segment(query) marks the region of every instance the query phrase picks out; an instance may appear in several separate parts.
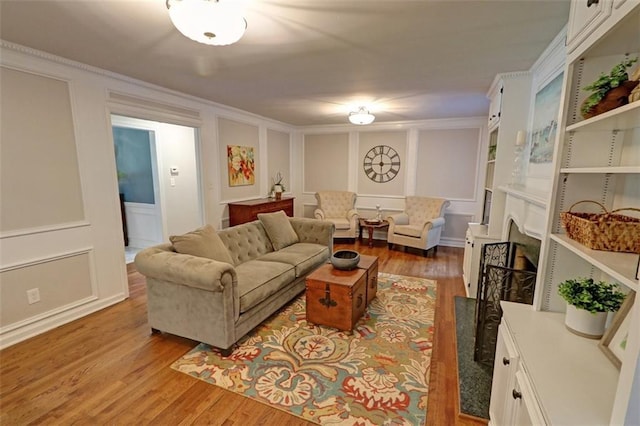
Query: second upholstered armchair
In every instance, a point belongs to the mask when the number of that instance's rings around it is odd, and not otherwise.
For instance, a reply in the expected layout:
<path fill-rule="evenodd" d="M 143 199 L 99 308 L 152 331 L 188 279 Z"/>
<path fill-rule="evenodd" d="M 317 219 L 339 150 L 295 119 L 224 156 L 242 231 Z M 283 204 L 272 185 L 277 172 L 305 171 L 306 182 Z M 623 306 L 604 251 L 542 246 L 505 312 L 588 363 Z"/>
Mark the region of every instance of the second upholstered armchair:
<path fill-rule="evenodd" d="M 320 191 L 315 194 L 317 201 L 317 207 L 314 212 L 314 217 L 318 219 L 332 221 L 335 225 L 335 229 L 334 238 L 347 238 L 355 240 L 358 227 L 358 220 L 359 216 L 355 206 L 357 196 L 354 192 L 344 191 Z"/>
<path fill-rule="evenodd" d="M 445 223 L 444 215 L 446 207 L 451 203 L 449 201 L 441 198 L 436 198 L 412 196 L 407 196 L 405 202 L 405 208 L 404 212 L 388 216 L 387 219 L 389 223 L 387 241 L 390 249 L 394 244 L 421 249 L 425 255 L 432 248 L 435 254 L 440 240 L 441 233 Z"/>

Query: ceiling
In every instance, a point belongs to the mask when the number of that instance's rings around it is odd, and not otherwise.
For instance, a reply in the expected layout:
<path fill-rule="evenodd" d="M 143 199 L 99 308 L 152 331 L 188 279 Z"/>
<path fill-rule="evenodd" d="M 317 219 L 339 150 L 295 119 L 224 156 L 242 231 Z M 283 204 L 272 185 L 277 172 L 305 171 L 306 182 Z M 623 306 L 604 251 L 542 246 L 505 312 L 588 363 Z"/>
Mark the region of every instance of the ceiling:
<path fill-rule="evenodd" d="M 345 124 L 350 106 L 367 104 L 379 122 L 482 116 L 488 112 L 487 91 L 497 73 L 528 70 L 568 20 L 569 0 L 412 0 L 229 0 L 242 2 L 248 27 L 244 36 L 238 43 L 227 46 L 208 46 L 194 42 L 180 34 L 171 24 L 164 0 L 0 0 L 0 37 L 4 40 L 33 48 L 297 126 Z"/>

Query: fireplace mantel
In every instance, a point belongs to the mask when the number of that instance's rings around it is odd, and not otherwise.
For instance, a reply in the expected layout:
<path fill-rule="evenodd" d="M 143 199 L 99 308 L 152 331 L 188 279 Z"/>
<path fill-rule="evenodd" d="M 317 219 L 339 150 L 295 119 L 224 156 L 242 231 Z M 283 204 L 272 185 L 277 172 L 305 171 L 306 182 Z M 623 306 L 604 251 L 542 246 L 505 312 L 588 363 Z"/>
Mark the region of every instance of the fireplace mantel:
<path fill-rule="evenodd" d="M 506 193 L 506 198 L 504 216 L 504 225 L 503 229 L 508 230 L 508 224 L 511 219 L 516 224 L 520 232 L 541 240 L 545 232 L 547 201 L 549 194 L 539 191 L 533 191 L 529 189 L 518 188 L 509 186 L 503 186 L 499 188 Z"/>

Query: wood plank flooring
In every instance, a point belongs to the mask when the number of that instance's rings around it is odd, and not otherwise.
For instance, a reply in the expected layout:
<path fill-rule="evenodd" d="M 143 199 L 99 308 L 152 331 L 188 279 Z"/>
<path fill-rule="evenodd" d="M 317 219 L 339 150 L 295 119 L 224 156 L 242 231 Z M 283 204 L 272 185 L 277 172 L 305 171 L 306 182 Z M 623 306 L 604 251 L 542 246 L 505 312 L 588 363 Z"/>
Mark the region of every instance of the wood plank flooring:
<path fill-rule="evenodd" d="M 146 317 L 146 291 L 144 278 L 130 264 L 128 270 L 130 298 L 118 304 L 0 351 L 0 424 L 4 425 L 141 424 L 166 425 L 208 424 L 221 425 L 305 425 L 309 424 L 296 417 L 169 369 L 170 364 L 195 346 L 197 342 L 166 334 L 151 335 Z M 383 242 L 377 242 L 372 249 L 363 244 L 336 244 L 336 248 L 352 248 L 362 253 L 379 256 L 379 271 L 435 279 L 438 283 L 436 313 L 436 323 L 427 414 L 427 425 L 473 425 L 485 422 L 459 416 L 455 340 L 454 295 L 464 295 L 462 276 L 463 248 L 440 247 L 436 255 L 425 258 L 418 254 L 397 250 L 389 251 Z"/>

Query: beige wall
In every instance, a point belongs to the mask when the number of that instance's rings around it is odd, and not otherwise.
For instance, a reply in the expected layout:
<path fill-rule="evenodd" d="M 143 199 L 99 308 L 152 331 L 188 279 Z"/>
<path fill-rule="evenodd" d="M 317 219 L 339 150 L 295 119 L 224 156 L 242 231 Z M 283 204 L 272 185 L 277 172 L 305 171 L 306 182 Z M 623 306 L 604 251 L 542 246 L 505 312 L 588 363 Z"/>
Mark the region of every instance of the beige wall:
<path fill-rule="evenodd" d="M 290 143 L 290 133 L 269 129 L 267 131 L 267 142 L 268 174 L 269 178 L 268 187 L 269 192 L 273 183 L 276 175 L 279 171 L 283 179 L 282 182 L 287 192 L 292 191 L 292 185 L 290 169 L 290 160 L 291 156 Z"/>
<path fill-rule="evenodd" d="M 51 310 L 59 309 L 90 297 L 97 298 L 92 288 L 91 267 L 88 253 L 83 253 L 66 257 L 41 261 L 37 263 L 14 269 L 4 270 L 0 274 L 0 327 L 4 328 Z M 25 293 L 29 289 L 38 289 L 41 301 L 34 304 L 29 304 Z"/>
<path fill-rule="evenodd" d="M 261 164 L 259 140 L 259 129 L 257 125 L 240 122 L 224 118 L 218 118 L 219 156 L 218 158 L 221 172 L 220 181 L 222 199 L 227 200 L 233 200 L 247 198 L 259 198 L 261 194 L 260 185 L 260 175 L 259 168 Z M 235 145 L 250 147 L 254 148 L 254 155 L 256 167 L 255 174 L 255 183 L 251 185 L 236 186 L 232 187 L 229 183 L 227 161 L 227 146 L 237 146 Z"/>
<path fill-rule="evenodd" d="M 16 70 L 0 67 L 0 82 L 2 121 L 0 136 L 2 147 L 0 158 L 0 178 L 2 197 L 0 205 L 0 232 L 6 232 L 76 222 L 84 219 L 84 211 L 68 82 Z"/>
<path fill-rule="evenodd" d="M 479 128 L 472 129 L 449 129 L 423 130 L 419 132 L 416 195 L 432 196 L 450 199 L 471 200 L 475 198 L 476 180 L 478 170 Z"/>
<path fill-rule="evenodd" d="M 313 193 L 323 190 L 348 190 L 349 154 L 349 137 L 348 133 L 334 133 L 330 134 L 305 134 L 304 139 L 304 192 Z"/>

